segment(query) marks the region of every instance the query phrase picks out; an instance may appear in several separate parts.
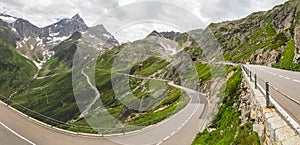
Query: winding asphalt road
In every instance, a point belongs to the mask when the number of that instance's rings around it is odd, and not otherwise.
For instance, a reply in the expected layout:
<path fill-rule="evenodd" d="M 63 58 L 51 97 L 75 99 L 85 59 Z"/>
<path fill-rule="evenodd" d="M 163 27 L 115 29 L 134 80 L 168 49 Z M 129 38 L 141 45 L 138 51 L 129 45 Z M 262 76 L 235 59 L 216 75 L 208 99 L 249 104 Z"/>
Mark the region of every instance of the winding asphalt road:
<path fill-rule="evenodd" d="M 271 84 L 270 90 L 270 94 L 273 98 L 299 125 L 300 123 L 300 72 L 296 72 L 278 69 L 264 66 L 250 65 L 245 65 L 251 72 L 252 70 L 252 74 L 257 74 L 258 79 L 258 83 L 265 89 L 265 82 L 269 82 L 270 86 Z"/>
<path fill-rule="evenodd" d="M 208 103 L 205 97 L 199 94 L 199 92 L 170 83 L 171 86 L 182 89 L 191 96 L 191 100 L 189 104 L 182 110 L 170 118 L 158 124 L 144 130 L 135 133 L 122 136 L 114 137 L 109 137 L 109 139 L 113 140 L 118 143 L 123 144 L 129 144 L 142 145 L 155 144 L 178 145 L 190 145 L 192 142 L 195 136 L 203 126 L 206 122 L 206 117 L 207 113 Z"/>
<path fill-rule="evenodd" d="M 102 137 L 87 137 L 70 134 L 39 124 L 9 108 L 4 104 L 0 102 L 0 144 L 11 145 L 36 145 L 107 145 L 123 144 L 134 145 L 164 144 L 169 145 L 190 145 L 192 142 L 196 134 L 202 129 L 206 122 L 208 103 L 207 99 L 196 91 L 169 83 L 171 86 L 183 89 L 191 98 L 190 103 L 182 110 L 173 116 L 157 124 L 136 132 L 121 135 Z"/>

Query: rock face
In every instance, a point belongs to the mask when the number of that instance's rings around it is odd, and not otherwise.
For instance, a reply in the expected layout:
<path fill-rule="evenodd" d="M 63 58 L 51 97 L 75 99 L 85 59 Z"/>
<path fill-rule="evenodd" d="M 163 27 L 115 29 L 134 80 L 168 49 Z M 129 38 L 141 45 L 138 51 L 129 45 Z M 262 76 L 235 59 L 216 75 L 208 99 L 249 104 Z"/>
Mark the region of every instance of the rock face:
<path fill-rule="evenodd" d="M 293 24 L 296 13 L 297 7 L 293 6 L 278 6 L 274 8 L 273 16 L 272 21 L 277 32 L 280 32 L 291 27 Z"/>
<path fill-rule="evenodd" d="M 92 36 L 91 40 L 92 39 L 99 39 L 98 41 L 96 40 L 94 41 L 96 42 L 105 43 L 105 46 L 109 47 L 118 46 L 119 44 L 119 42 L 115 39 L 113 35 L 112 35 L 107 31 L 103 25 L 96 25 L 96 26 L 88 28 L 86 32 L 88 33 L 86 34 Z M 100 40 L 102 41 L 99 41 Z"/>
<path fill-rule="evenodd" d="M 226 61 L 241 62 L 245 63 L 248 62 L 255 64 L 273 65 L 277 63 L 282 59 L 278 58 L 284 51 L 284 49 L 290 40 L 294 38 L 297 43 L 297 49 L 295 52 L 295 63 L 299 63 L 300 59 L 299 44 L 299 36 L 300 32 L 298 26 L 300 26 L 300 7 L 299 0 L 290 0 L 285 3 L 274 7 L 274 8 L 268 11 L 258 12 L 253 13 L 245 18 L 239 20 L 220 22 L 222 23 L 213 23 L 208 27 L 214 34 L 219 43 L 222 48 L 224 55 Z"/>
<path fill-rule="evenodd" d="M 41 32 L 41 29 L 36 26 L 32 24 L 28 21 L 20 18 L 21 19 L 17 19 L 13 24 L 12 22 L 12 27 L 18 32 L 19 36 L 20 37 L 24 39 L 24 38 L 33 37 L 39 37 Z"/>
<path fill-rule="evenodd" d="M 45 37 L 52 36 L 60 37 L 69 36 L 73 34 L 74 32 L 79 31 L 85 31 L 89 28 L 88 27 L 85 23 L 83 19 L 77 14 L 70 19 L 64 19 L 56 23 L 41 29 L 42 33 L 41 36 Z"/>
<path fill-rule="evenodd" d="M 74 32 L 79 31 L 85 31 L 89 28 L 88 27 L 84 22 L 82 18 L 77 14 L 70 19 L 64 19 L 56 23 L 43 28 L 39 28 L 28 21 L 20 18 L 15 21 L 11 25 L 18 33 L 21 38 L 25 38 L 32 37 L 36 38 L 37 37 L 43 38 L 52 37 L 56 36 L 57 37 L 71 36 Z"/>
<path fill-rule="evenodd" d="M 180 34 L 179 32 L 172 32 L 174 31 L 170 32 L 160 32 L 154 31 L 148 36 L 152 36 L 163 37 L 171 40 L 175 40 Z"/>
<path fill-rule="evenodd" d="M 243 80 L 242 84 L 241 101 L 240 107 L 239 109 L 241 112 L 241 118 L 242 124 L 246 123 L 250 118 L 251 108 L 249 98 L 250 98 L 250 94 L 249 96 L 251 90 L 248 87 L 245 81 Z"/>
<path fill-rule="evenodd" d="M 278 62 L 280 60 L 281 56 L 279 52 L 275 50 L 267 50 L 265 53 L 263 49 L 260 49 L 256 51 L 255 54 L 253 54 L 250 58 L 250 62 L 257 64 L 264 65 L 272 66 Z"/>
<path fill-rule="evenodd" d="M 294 62 L 296 63 L 300 63 L 300 26 L 296 28 L 295 29 L 295 33 L 294 31 L 295 35 L 295 39 L 294 37 L 296 47 L 295 52 Z"/>

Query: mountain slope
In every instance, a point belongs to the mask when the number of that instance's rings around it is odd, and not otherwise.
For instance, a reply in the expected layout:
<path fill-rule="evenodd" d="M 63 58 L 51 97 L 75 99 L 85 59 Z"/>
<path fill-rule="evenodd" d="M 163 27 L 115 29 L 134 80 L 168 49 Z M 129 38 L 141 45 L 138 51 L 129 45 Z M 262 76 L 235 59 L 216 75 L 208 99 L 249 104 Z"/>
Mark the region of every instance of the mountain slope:
<path fill-rule="evenodd" d="M 37 69 L 32 62 L 21 55 L 16 49 L 13 45 L 0 38 L 0 91 L 1 97 L 2 99 L 7 98 L 14 92 L 19 90 L 26 86 L 34 77 L 37 71 Z"/>
<path fill-rule="evenodd" d="M 290 0 L 284 4 L 276 6 L 272 10 L 261 12 L 256 12 L 242 19 L 233 21 L 229 21 L 218 23 L 214 23 L 208 26 L 208 27 L 214 34 L 216 38 L 222 47 L 224 52 L 224 56 L 227 61 L 240 62 L 248 62 L 258 64 L 269 65 L 273 66 L 278 63 L 286 57 L 291 57 L 289 56 L 284 56 L 284 51 L 290 41 L 295 41 L 294 52 L 294 56 L 293 61 L 288 62 L 296 64 L 293 70 L 300 70 L 299 64 L 297 67 L 297 63 L 299 63 L 299 40 L 300 12 L 300 8 L 299 1 L 295 0 Z M 280 65 L 282 68 L 289 69 L 288 64 L 284 64 L 287 66 Z"/>
<path fill-rule="evenodd" d="M 112 47 L 118 45 L 118 42 L 106 31 L 104 27 L 101 27 L 101 31 L 97 31 L 97 27 L 88 28 L 85 32 L 76 31 L 68 38 L 53 48 L 48 51 L 54 51 L 54 55 L 46 61 L 39 71 L 38 76 L 25 89 L 17 93 L 12 99 L 13 103 L 11 104 L 18 109 L 38 119 L 50 124 L 55 125 L 67 122 L 77 118 L 80 113 L 73 92 L 72 78 L 73 64 L 75 54 L 78 49 L 85 49 L 87 50 L 92 49 L 96 50 L 98 47 L 91 47 L 87 45 L 82 45 L 81 42 L 86 39 L 86 36 L 92 35 L 92 32 L 100 35 L 92 38 L 106 42 L 105 41 L 109 40 L 108 46 Z M 50 119 L 46 118 L 49 117 L 55 119 L 55 120 Z M 106 47 L 101 51 L 106 51 Z M 103 37 L 104 34 L 108 37 Z M 28 109 L 33 110 L 28 112 Z M 102 32 L 106 32 L 102 34 L 101 36 Z"/>

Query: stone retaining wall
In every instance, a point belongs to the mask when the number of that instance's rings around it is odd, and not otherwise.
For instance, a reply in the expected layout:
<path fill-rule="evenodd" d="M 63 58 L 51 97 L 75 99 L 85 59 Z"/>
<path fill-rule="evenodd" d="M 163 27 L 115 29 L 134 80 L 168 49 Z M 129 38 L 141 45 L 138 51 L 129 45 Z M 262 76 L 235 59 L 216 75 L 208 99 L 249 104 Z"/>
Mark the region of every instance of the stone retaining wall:
<path fill-rule="evenodd" d="M 261 144 L 266 145 L 300 145 L 300 137 L 298 133 L 293 129 L 289 125 L 278 111 L 274 108 L 266 108 L 266 102 L 264 94 L 258 89 L 255 89 L 255 85 L 253 81 L 252 83 L 249 78 L 243 70 L 243 83 L 246 88 L 248 93 L 247 92 L 246 98 L 243 99 L 244 105 L 241 110 L 242 114 L 249 114 L 249 118 L 254 121 L 254 129 L 258 134 L 260 138 Z"/>

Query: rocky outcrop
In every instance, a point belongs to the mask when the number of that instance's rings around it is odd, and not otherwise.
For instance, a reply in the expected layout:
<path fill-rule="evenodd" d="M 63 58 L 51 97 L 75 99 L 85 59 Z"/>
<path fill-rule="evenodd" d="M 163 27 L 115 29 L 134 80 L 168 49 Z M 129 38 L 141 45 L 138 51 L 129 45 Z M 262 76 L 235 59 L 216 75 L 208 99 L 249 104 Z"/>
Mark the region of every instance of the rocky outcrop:
<path fill-rule="evenodd" d="M 250 98 L 250 94 L 251 94 L 249 89 L 245 81 L 243 80 L 241 88 L 242 90 L 240 99 L 241 97 L 241 102 L 239 110 L 241 111 L 241 118 L 242 124 L 243 124 L 250 120 L 251 106 L 249 98 Z"/>
<path fill-rule="evenodd" d="M 257 50 L 252 56 L 251 56 L 249 61 L 254 64 L 256 64 L 272 66 L 278 62 L 280 60 L 281 56 L 279 52 L 275 50 L 268 50 L 264 52 L 264 50 L 262 49 Z"/>
<path fill-rule="evenodd" d="M 74 32 L 79 31 L 85 31 L 89 28 L 88 27 L 85 23 L 83 19 L 77 14 L 70 19 L 64 19 L 56 23 L 49 26 L 45 27 L 41 29 L 42 33 L 40 34 L 44 37 L 53 36 L 60 37 L 69 36 L 73 34 Z"/>
<path fill-rule="evenodd" d="M 272 21 L 277 32 L 280 32 L 291 27 L 293 24 L 296 12 L 296 7 L 290 7 L 285 5 L 283 6 L 278 6 L 274 8 L 273 16 Z"/>
<path fill-rule="evenodd" d="M 41 29 L 34 25 L 29 22 L 29 21 L 19 18 L 20 19 L 17 19 L 13 24 L 12 22 L 12 27 L 18 32 L 19 36 L 22 39 L 30 37 L 34 37 L 35 38 L 40 36 L 41 30 Z"/>
<path fill-rule="evenodd" d="M 300 63 L 300 26 L 296 28 L 295 29 L 295 33 L 294 31 L 295 35 L 295 39 L 294 37 L 296 47 L 295 52 L 294 62 L 296 63 Z"/>
<path fill-rule="evenodd" d="M 245 62 L 250 62 L 258 64 L 269 65 L 273 65 L 279 62 L 281 58 L 281 54 L 285 51 L 283 50 L 288 43 L 294 36 L 294 30 L 296 26 L 300 26 L 300 7 L 299 0 L 290 0 L 285 3 L 277 6 L 272 9 L 268 11 L 257 12 L 253 13 L 246 17 L 241 19 L 232 21 L 228 21 L 217 23 L 210 24 L 208 27 L 213 33 L 216 39 L 219 43 L 222 48 L 224 55 L 225 60 L 229 61 L 247 63 Z M 295 62 L 299 63 L 300 59 L 299 50 L 298 46 L 295 55 Z M 296 29 L 295 34 L 295 39 L 299 39 L 299 30 Z"/>

